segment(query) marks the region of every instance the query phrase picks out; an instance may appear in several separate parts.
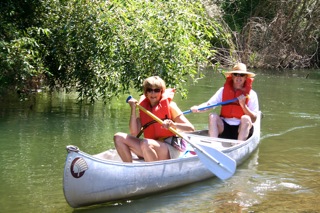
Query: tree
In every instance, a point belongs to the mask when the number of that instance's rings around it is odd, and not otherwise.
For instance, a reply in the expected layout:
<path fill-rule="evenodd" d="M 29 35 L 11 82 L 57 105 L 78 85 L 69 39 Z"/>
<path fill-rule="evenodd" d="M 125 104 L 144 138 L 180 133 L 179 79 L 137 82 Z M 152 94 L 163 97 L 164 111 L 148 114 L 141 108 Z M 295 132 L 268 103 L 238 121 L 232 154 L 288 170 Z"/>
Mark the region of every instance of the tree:
<path fill-rule="evenodd" d="M 19 51 L 29 50 L 30 46 L 34 48 L 32 62 L 37 66 L 27 71 L 30 77 L 34 74 L 49 85 L 51 89 L 65 89 L 70 92 L 75 87 L 80 99 L 88 99 L 92 102 L 100 98 L 107 100 L 121 93 L 128 92 L 129 88 L 141 89 L 142 81 L 147 77 L 153 75 L 159 75 L 167 81 L 168 86 L 175 87 L 186 97 L 186 91 L 183 84 L 189 79 L 194 80 L 202 76 L 201 66 L 206 65 L 209 58 L 215 53 L 210 43 L 212 39 L 219 40 L 227 44 L 229 38 L 222 28 L 219 23 L 209 17 L 201 1 L 189 1 L 173 0 L 169 1 L 119 0 L 108 1 L 88 0 L 59 1 L 53 0 L 39 3 L 36 11 L 43 11 L 35 17 L 37 25 L 33 25 L 20 29 L 19 40 L 23 34 L 29 39 L 29 47 L 19 46 Z M 2 54 L 8 55 L 14 40 L 8 39 Z M 4 77 L 6 77 L 8 66 L 0 65 Z M 9 85 L 16 85 L 16 76 L 9 81 L 5 78 Z M 15 68 L 18 62 L 8 60 Z M 24 64 L 24 58 L 19 58 L 19 63 Z M 10 26 L 8 21 L 1 25 Z M 12 69 L 12 73 L 18 73 L 16 69 Z"/>
<path fill-rule="evenodd" d="M 9 0 L 0 2 L 0 81 L 0 92 L 13 91 L 22 92 L 27 89 L 28 90 L 33 87 L 34 80 L 40 76 L 44 72 L 45 68 L 42 59 L 43 45 L 39 42 L 38 38 L 48 33 L 47 30 L 39 28 L 41 19 L 38 18 L 40 14 L 39 9 L 40 11 L 39 5 L 41 5 L 41 1 L 36 0 L 28 1 L 19 1 Z"/>

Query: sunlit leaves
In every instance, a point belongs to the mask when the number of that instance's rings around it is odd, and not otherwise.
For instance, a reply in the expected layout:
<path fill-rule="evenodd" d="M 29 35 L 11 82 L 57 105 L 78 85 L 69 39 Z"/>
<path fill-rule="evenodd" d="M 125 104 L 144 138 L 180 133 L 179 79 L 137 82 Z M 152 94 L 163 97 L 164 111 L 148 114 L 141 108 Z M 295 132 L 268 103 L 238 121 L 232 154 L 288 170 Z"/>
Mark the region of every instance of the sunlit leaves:
<path fill-rule="evenodd" d="M 52 89 L 66 88 L 69 92 L 73 87 L 78 91 L 80 99 L 87 99 L 92 102 L 100 98 L 107 100 L 122 93 L 128 93 L 130 88 L 141 89 L 141 84 L 144 79 L 152 75 L 158 75 L 165 79 L 169 87 L 175 87 L 185 96 L 184 83 L 189 79 L 195 79 L 202 75 L 199 68 L 208 62 L 208 58 L 212 56 L 212 39 L 219 39 L 224 40 L 225 36 L 219 24 L 208 16 L 204 7 L 200 1 L 185 1 L 173 0 L 169 1 L 121 0 L 106 1 L 88 0 L 76 0 L 64 1 L 51 0 L 42 3 L 43 13 L 39 18 L 38 22 L 42 24 L 39 30 L 44 29 L 42 33 L 46 35 L 38 40 L 41 54 L 39 57 L 49 85 Z"/>

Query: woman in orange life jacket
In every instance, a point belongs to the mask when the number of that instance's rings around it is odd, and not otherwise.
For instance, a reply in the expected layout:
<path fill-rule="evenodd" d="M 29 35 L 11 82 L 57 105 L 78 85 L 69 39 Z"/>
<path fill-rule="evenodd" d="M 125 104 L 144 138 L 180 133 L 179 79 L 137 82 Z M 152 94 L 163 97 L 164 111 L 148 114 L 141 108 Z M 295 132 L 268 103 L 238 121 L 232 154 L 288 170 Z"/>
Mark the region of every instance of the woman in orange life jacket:
<path fill-rule="evenodd" d="M 137 100 L 131 98 L 128 102 L 131 108 L 131 112 L 129 124 L 130 134 L 119 132 L 114 135 L 114 141 L 115 147 L 122 160 L 125 162 L 132 162 L 132 156 L 131 152 L 135 153 L 138 157 L 144 158 L 145 161 L 154 161 L 180 157 L 180 151 L 167 143 L 163 143 L 165 139 L 172 139 L 175 135 L 168 130 L 171 127 L 179 131 L 186 132 L 194 131 L 194 127 L 183 114 L 175 102 L 171 101 L 174 95 L 174 89 L 166 89 L 165 83 L 159 76 L 153 76 L 144 80 L 143 85 L 143 94 L 140 99 L 139 104 L 154 114 L 161 119 L 164 120 L 163 125 L 153 121 L 153 119 L 141 110 L 139 110 L 139 117 L 136 113 L 136 106 Z M 144 140 L 136 137 L 143 128 Z"/>
<path fill-rule="evenodd" d="M 227 78 L 225 83 L 208 101 L 196 106 L 190 107 L 193 113 L 201 112 L 197 109 L 205 106 L 233 99 L 237 97 L 238 101 L 233 103 L 221 106 L 221 110 L 220 115 L 212 113 L 209 116 L 209 137 L 218 137 L 232 139 L 245 140 L 253 134 L 253 123 L 255 122 L 257 114 L 259 110 L 258 97 L 256 93 L 252 88 L 253 78 L 255 74 L 247 71 L 246 65 L 242 63 L 237 63 L 233 68 L 233 70 L 224 73 Z M 228 146 L 225 142 L 223 145 Z M 202 112 L 207 110 L 203 110 Z"/>

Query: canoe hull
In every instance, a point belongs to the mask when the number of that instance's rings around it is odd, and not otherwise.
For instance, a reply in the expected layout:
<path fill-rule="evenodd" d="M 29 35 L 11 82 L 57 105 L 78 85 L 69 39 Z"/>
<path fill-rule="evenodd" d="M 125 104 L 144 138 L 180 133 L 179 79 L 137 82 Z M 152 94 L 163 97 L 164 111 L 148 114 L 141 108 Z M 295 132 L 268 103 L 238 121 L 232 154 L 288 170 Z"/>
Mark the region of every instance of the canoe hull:
<path fill-rule="evenodd" d="M 67 146 L 68 153 L 64 169 L 63 188 L 66 200 L 70 206 L 74 208 L 113 201 L 128 199 L 171 189 L 196 182 L 213 177 L 215 175 L 207 169 L 201 162 L 197 156 L 181 157 L 182 158 L 153 162 L 123 163 L 119 158 L 115 150 L 107 150 L 108 160 L 104 160 L 100 155 L 90 155 L 81 151 L 76 146 Z M 260 139 L 260 115 L 255 125 L 254 134 L 250 139 L 228 148 L 220 148 L 221 151 L 235 160 L 238 166 L 244 162 L 252 153 L 258 147 Z M 186 135 L 190 140 L 195 141 L 201 146 L 216 146 L 220 142 L 209 142 L 202 139 L 209 139 L 205 136 L 201 136 L 204 131 L 201 131 Z"/>
<path fill-rule="evenodd" d="M 68 155 L 64 172 L 64 193 L 67 201 L 71 207 L 79 207 L 104 202 L 131 198 L 132 197 L 163 191 L 180 186 L 203 180 L 214 176 L 196 157 L 175 159 L 175 160 L 162 161 L 157 163 L 151 163 L 127 164 L 96 159 L 80 151 L 78 152 L 70 152 Z M 85 162 L 87 170 L 80 172 L 73 172 L 78 161 L 82 161 L 81 164 Z"/>

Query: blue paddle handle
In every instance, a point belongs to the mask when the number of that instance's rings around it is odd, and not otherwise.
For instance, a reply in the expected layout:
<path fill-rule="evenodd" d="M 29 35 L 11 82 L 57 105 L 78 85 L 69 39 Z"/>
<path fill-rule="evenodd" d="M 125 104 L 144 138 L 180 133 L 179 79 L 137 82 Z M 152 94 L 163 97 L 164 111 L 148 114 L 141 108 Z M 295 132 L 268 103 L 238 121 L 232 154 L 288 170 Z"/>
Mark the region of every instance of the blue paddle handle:
<path fill-rule="evenodd" d="M 211 108 L 221 105 L 222 105 L 234 102 L 238 100 L 239 99 L 236 98 L 222 102 L 218 102 L 220 103 L 210 105 L 203 107 L 199 108 L 198 110 L 200 111 Z M 183 114 L 188 114 L 193 112 L 190 110 L 186 110 L 188 111 L 184 111 Z"/>
<path fill-rule="evenodd" d="M 128 103 L 128 102 L 132 97 L 130 94 L 126 100 L 126 103 Z"/>
<path fill-rule="evenodd" d="M 186 110 L 188 111 L 184 111 L 183 114 L 188 114 L 193 112 L 190 110 Z"/>

